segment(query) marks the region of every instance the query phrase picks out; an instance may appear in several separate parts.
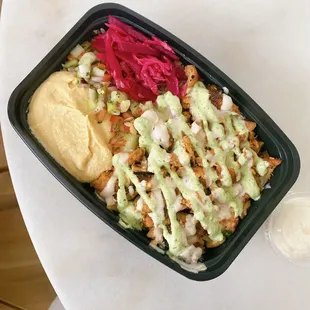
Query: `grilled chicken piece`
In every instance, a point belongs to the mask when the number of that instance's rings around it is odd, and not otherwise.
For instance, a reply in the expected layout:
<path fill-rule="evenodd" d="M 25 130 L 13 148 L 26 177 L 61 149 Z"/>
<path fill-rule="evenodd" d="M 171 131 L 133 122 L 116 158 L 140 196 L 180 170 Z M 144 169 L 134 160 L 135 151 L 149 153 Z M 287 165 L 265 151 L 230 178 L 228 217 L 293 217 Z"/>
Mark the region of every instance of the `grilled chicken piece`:
<path fill-rule="evenodd" d="M 219 89 L 214 85 L 207 85 L 206 89 L 207 88 L 210 94 L 210 100 L 213 105 L 218 109 L 220 110 L 223 102 L 223 95 L 221 90 Z M 240 111 L 238 106 L 233 103 L 232 108 L 232 112 L 234 112 L 239 115 L 240 115 Z"/>
<path fill-rule="evenodd" d="M 205 172 L 203 167 L 197 166 L 196 166 L 192 167 L 192 168 L 197 178 L 205 178 Z"/>
<path fill-rule="evenodd" d="M 203 186 L 206 190 L 207 188 L 207 180 L 205 172 L 205 169 L 203 167 L 197 166 L 196 166 L 192 167 L 192 168 L 196 176 L 199 180 L 199 181 Z"/>
<path fill-rule="evenodd" d="M 194 86 L 197 82 L 199 80 L 199 76 L 196 67 L 192 65 L 189 65 L 185 66 L 185 74 L 187 77 L 187 87 L 190 88 Z"/>
<path fill-rule="evenodd" d="M 190 109 L 191 99 L 189 96 L 187 96 L 183 98 L 182 97 L 181 102 L 183 109 L 188 110 Z"/>
<path fill-rule="evenodd" d="M 214 85 L 207 85 L 206 89 L 207 88 L 208 89 L 210 96 L 211 97 L 209 97 L 212 104 L 218 109 L 220 109 L 222 105 L 223 100 L 223 96 L 221 91 Z"/>
<path fill-rule="evenodd" d="M 144 149 L 140 148 L 137 148 L 137 149 L 129 154 L 128 163 L 129 166 L 131 166 L 136 163 L 140 163 L 143 159 L 145 153 Z"/>
<path fill-rule="evenodd" d="M 154 227 L 154 224 L 152 218 L 148 215 L 147 214 L 143 216 L 142 219 L 143 223 L 145 227 L 150 228 Z"/>
<path fill-rule="evenodd" d="M 190 140 L 188 136 L 183 136 L 182 139 L 184 146 L 187 152 L 190 156 L 191 160 L 194 164 L 195 161 L 196 156 L 195 158 L 195 156 L 194 149 Z"/>
<path fill-rule="evenodd" d="M 183 113 L 182 113 L 185 118 L 185 120 L 187 123 L 191 123 L 192 117 L 191 113 L 187 111 L 183 111 Z"/>
<path fill-rule="evenodd" d="M 259 141 L 255 138 L 249 141 L 250 143 L 250 147 L 258 154 L 260 151 L 264 143 L 261 141 Z"/>
<path fill-rule="evenodd" d="M 169 152 L 171 152 L 173 148 L 174 144 L 174 139 L 172 134 L 170 130 L 168 128 L 169 140 L 169 144 L 167 150 Z"/>
<path fill-rule="evenodd" d="M 200 167 L 203 167 L 202 160 L 200 157 L 196 157 L 195 160 L 195 164 Z"/>
<path fill-rule="evenodd" d="M 177 219 L 181 224 L 185 225 L 186 221 L 186 219 L 187 213 L 182 212 L 178 212 L 180 213 L 177 213 Z"/>
<path fill-rule="evenodd" d="M 268 167 L 266 175 L 262 177 L 257 177 L 256 180 L 260 188 L 262 189 L 269 180 L 271 177 L 274 170 L 277 166 L 281 164 L 282 161 L 283 160 L 272 157 L 267 153 L 269 152 L 264 152 L 260 154 L 260 157 L 264 160 L 269 162 L 269 167 Z"/>
<path fill-rule="evenodd" d="M 107 205 L 107 208 L 111 211 L 118 212 L 118 209 L 116 204 L 112 205 Z"/>
<path fill-rule="evenodd" d="M 134 164 L 133 164 L 131 168 L 134 173 L 145 173 L 149 172 L 146 170 L 148 169 L 147 165 L 143 164 L 140 164 L 136 163 Z"/>
<path fill-rule="evenodd" d="M 171 170 L 173 171 L 177 171 L 178 169 L 182 167 L 182 166 L 176 154 L 172 153 L 170 155 L 170 162 L 169 160 Z"/>
<path fill-rule="evenodd" d="M 196 236 L 195 234 L 196 239 L 194 245 L 194 246 L 199 247 L 201 247 L 204 251 L 204 237 L 205 237 L 207 233 L 206 229 L 205 231 L 199 222 L 196 225 Z"/>
<path fill-rule="evenodd" d="M 219 221 L 220 225 L 221 225 L 223 230 L 228 230 L 226 231 L 234 232 L 239 222 L 239 217 L 235 217 L 235 213 L 231 208 L 230 210 L 231 216 L 230 218 L 226 218 Z"/>
<path fill-rule="evenodd" d="M 241 114 L 241 113 L 238 106 L 235 104 L 233 104 L 232 108 L 233 109 L 231 110 L 239 115 Z"/>
<path fill-rule="evenodd" d="M 250 147 L 258 154 L 261 150 L 261 149 L 264 144 L 264 142 L 258 140 L 255 136 L 255 132 L 253 131 L 251 131 L 248 136 L 249 144 L 250 142 Z"/>
<path fill-rule="evenodd" d="M 126 196 L 128 201 L 134 200 L 137 197 L 138 193 L 135 189 L 133 185 L 131 185 L 127 188 L 127 192 Z"/>
<path fill-rule="evenodd" d="M 181 203 L 182 207 L 180 211 L 186 210 L 189 209 L 189 210 L 191 209 L 191 205 L 190 201 L 184 198 L 182 198 Z"/>
<path fill-rule="evenodd" d="M 246 120 L 245 119 L 245 123 L 249 131 L 252 131 L 250 132 L 254 131 L 254 130 L 256 127 L 256 123 L 252 121 Z"/>
<path fill-rule="evenodd" d="M 268 153 L 269 152 L 263 152 L 260 156 L 263 160 L 268 161 L 271 166 L 273 169 L 277 167 L 277 166 L 281 164 L 282 160 L 280 159 L 275 158 L 270 156 Z"/>
<path fill-rule="evenodd" d="M 247 214 L 249 207 L 250 209 L 251 204 L 251 200 L 246 200 L 243 205 L 243 211 L 241 215 L 241 219 L 243 219 Z"/>
<path fill-rule="evenodd" d="M 232 168 L 228 168 L 228 170 L 231 176 L 232 182 L 234 185 L 237 181 L 237 175 L 234 169 Z"/>
<path fill-rule="evenodd" d="M 106 171 L 102 172 L 100 176 L 98 178 L 91 182 L 91 186 L 95 188 L 98 192 L 102 192 L 103 190 L 106 186 L 108 182 L 113 174 L 113 171 L 109 170 L 111 171 Z"/>
<path fill-rule="evenodd" d="M 205 240 L 206 246 L 208 248 L 214 248 L 220 246 L 223 242 L 224 244 L 225 239 L 224 237 L 222 241 L 215 241 L 211 239 L 207 236 L 206 235 L 203 239 Z"/>
<path fill-rule="evenodd" d="M 141 184 L 144 183 L 143 186 L 144 186 L 146 191 L 148 192 L 152 190 L 152 183 L 153 173 L 147 172 L 140 172 L 136 174 Z"/>

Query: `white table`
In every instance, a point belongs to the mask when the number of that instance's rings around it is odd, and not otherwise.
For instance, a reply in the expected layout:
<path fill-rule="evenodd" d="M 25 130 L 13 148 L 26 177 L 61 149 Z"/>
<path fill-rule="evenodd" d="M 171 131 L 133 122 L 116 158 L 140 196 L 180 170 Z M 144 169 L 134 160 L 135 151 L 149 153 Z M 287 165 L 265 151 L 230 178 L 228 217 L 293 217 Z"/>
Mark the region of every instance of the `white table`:
<path fill-rule="evenodd" d="M 85 208 L 63 188 L 37 160 L 13 131 L 6 116 L 6 107 L 10 93 L 21 80 L 58 41 L 86 10 L 101 1 L 80 1 L 4 0 L 1 19 L 1 36 L 0 71 L 2 75 L 0 98 L 2 127 L 6 151 L 15 189 L 24 219 L 35 247 L 50 280 L 65 307 L 72 310 L 113 309 L 178 309 L 183 310 L 205 308 L 214 310 L 227 309 L 245 310 L 304 309 L 309 304 L 310 270 L 293 266 L 278 258 L 266 243 L 262 228 L 254 237 L 227 271 L 220 277 L 212 281 L 201 283 L 188 280 L 162 265 L 136 248 L 114 232 Z M 301 155 L 302 169 L 299 179 L 293 189 L 299 191 L 307 190 L 310 170 L 309 143 L 310 110 L 309 93 L 310 69 L 310 2 L 306 0 L 223 0 L 161 1 L 161 5 L 156 0 L 130 0 L 121 2 L 166 28 L 191 45 L 217 65 L 248 92 L 270 115 L 295 143 Z"/>

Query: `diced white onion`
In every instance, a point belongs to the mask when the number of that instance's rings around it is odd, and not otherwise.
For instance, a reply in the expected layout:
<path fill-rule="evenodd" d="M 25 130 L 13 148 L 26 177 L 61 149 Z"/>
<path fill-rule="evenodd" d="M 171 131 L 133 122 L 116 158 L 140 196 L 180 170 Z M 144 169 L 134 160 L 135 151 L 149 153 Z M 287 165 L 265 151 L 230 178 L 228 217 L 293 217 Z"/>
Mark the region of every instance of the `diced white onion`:
<path fill-rule="evenodd" d="M 93 67 L 92 71 L 92 75 L 98 77 L 103 77 L 105 74 L 105 70 L 103 70 L 95 66 L 96 67 Z"/>
<path fill-rule="evenodd" d="M 195 122 L 193 122 L 191 128 L 192 132 L 195 134 L 197 134 L 201 129 L 201 127 Z"/>
<path fill-rule="evenodd" d="M 264 187 L 264 189 L 271 189 L 271 187 L 270 183 L 267 183 Z"/>
<path fill-rule="evenodd" d="M 93 76 L 92 75 L 91 80 L 96 83 L 100 83 L 102 81 L 102 77 L 97 76 Z"/>
<path fill-rule="evenodd" d="M 196 227 L 197 221 L 195 217 L 193 215 L 189 214 L 186 216 L 185 229 L 186 235 L 187 237 L 194 236 L 196 233 Z"/>
<path fill-rule="evenodd" d="M 147 184 L 146 180 L 142 180 L 140 183 L 143 188 L 146 188 L 146 184 Z"/>
<path fill-rule="evenodd" d="M 124 100 L 121 102 L 120 109 L 121 113 L 123 113 L 127 111 L 128 111 L 128 110 L 130 106 L 130 102 L 131 104 L 130 100 Z"/>
<path fill-rule="evenodd" d="M 84 49 L 81 45 L 77 45 L 70 53 L 74 58 L 78 58 L 84 51 Z"/>
<path fill-rule="evenodd" d="M 90 67 L 92 63 L 96 61 L 97 57 L 96 56 L 93 52 L 88 52 L 84 54 L 79 61 L 79 64 L 82 65 L 87 65 L 89 67 L 89 71 L 90 71 Z"/>
<path fill-rule="evenodd" d="M 79 68 L 79 72 L 80 76 L 84 78 L 88 78 L 89 76 L 89 66 L 82 64 L 77 68 Z"/>
<path fill-rule="evenodd" d="M 134 194 L 134 189 L 132 185 L 128 187 L 129 194 L 132 195 Z"/>
<path fill-rule="evenodd" d="M 225 94 L 229 94 L 229 89 L 227 87 L 223 87 L 223 91 Z"/>
<path fill-rule="evenodd" d="M 137 200 L 136 209 L 138 211 L 142 211 L 143 207 L 144 201 L 141 197 Z"/>

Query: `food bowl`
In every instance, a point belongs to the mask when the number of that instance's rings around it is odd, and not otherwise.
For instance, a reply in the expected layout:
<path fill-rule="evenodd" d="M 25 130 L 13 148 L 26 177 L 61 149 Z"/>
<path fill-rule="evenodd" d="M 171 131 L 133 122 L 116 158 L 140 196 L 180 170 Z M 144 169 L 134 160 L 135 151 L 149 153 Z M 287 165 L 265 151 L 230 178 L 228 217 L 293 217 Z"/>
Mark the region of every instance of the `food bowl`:
<path fill-rule="evenodd" d="M 21 138 L 44 165 L 72 194 L 103 221 L 125 238 L 151 256 L 182 275 L 193 280 L 202 281 L 213 279 L 223 273 L 238 255 L 296 181 L 300 168 L 300 162 L 298 153 L 294 145 L 269 116 L 238 86 L 215 66 L 189 46 L 173 35 L 144 17 L 121 5 L 110 3 L 106 3 L 94 7 L 85 14 L 63 38 L 17 87 L 11 95 L 8 105 L 8 113 L 11 124 Z M 273 156 L 282 159 L 282 164 L 276 169 L 268 187 L 262 193 L 261 198 L 257 201 L 253 201 L 247 216 L 241 221 L 236 230 L 221 246 L 208 250 L 202 257 L 201 262 L 206 265 L 207 269 L 198 273 L 184 269 L 177 263 L 167 256 L 160 253 L 149 245 L 149 240 L 142 232 L 124 229 L 119 223 L 118 216 L 107 209 L 104 204 L 95 194 L 93 189 L 87 184 L 80 183 L 55 161 L 47 152 L 32 134 L 27 122 L 27 112 L 30 99 L 36 89 L 50 74 L 62 68 L 61 64 L 65 61 L 67 54 L 79 43 L 92 38 L 96 29 L 104 28 L 109 15 L 113 15 L 136 28 L 147 35 L 154 35 L 169 43 L 184 64 L 194 64 L 205 82 L 215 84 L 221 88 L 226 87 L 233 100 L 239 107 L 242 114 L 248 119 L 257 122 L 256 132 L 261 140 L 265 142 L 264 148 Z"/>

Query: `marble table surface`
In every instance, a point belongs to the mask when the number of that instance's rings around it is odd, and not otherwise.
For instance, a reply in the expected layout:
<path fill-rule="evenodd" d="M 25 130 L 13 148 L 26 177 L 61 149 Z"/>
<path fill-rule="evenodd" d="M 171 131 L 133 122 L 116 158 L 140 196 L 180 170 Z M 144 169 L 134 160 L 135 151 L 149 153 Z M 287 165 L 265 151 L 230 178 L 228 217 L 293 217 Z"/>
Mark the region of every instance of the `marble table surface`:
<path fill-rule="evenodd" d="M 308 304 L 310 281 L 310 269 L 293 266 L 276 256 L 265 241 L 263 229 L 260 229 L 227 271 L 217 279 L 207 282 L 193 282 L 177 274 L 143 253 L 114 232 L 84 207 L 44 168 L 27 148 L 12 129 L 6 115 L 7 101 L 12 91 L 17 85 L 90 7 L 101 2 L 96 0 L 81 1 L 4 0 L 1 17 L 0 33 L 0 114 L 5 147 L 14 185 L 21 210 L 35 248 L 50 280 L 66 309 L 78 310 L 125 309 L 176 309 L 183 310 L 203 307 L 214 310 L 236 310 L 245 309 L 264 310 L 305 308 Z M 291 138 L 300 152 L 302 163 L 301 174 L 292 191 L 307 191 L 310 167 L 309 145 L 310 141 L 310 102 L 308 93 L 310 77 L 310 2 L 306 0 L 251 0 L 198 0 L 186 1 L 124 0 L 123 3 L 164 27 L 196 49 L 214 63 L 248 92 Z"/>

